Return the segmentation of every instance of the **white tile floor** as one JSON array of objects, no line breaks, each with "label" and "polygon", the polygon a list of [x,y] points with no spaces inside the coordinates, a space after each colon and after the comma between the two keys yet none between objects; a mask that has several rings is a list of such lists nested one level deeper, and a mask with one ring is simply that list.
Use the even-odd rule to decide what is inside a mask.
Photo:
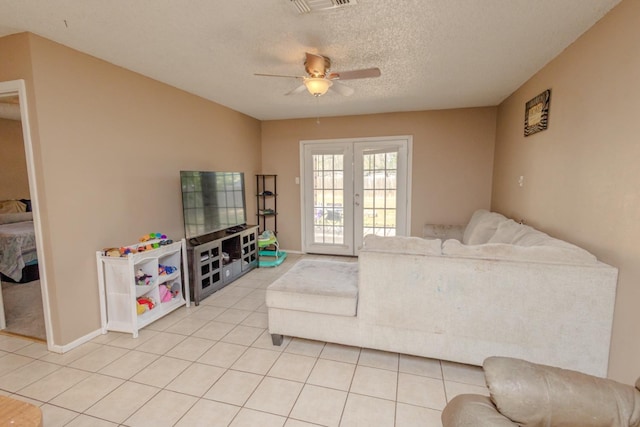
[{"label": "white tile floor", "polygon": [[182,308],[144,328],[137,339],[125,334],[111,332],[62,355],[48,352],[44,344],[0,334],[0,394],[31,402],[42,408],[45,427],[66,426],[154,426],[302,427],[307,426],[441,426],[440,414],[447,402],[456,395],[469,392],[487,394],[481,369],[449,362],[301,339],[286,339],[281,347],[274,347],[267,331],[267,316],[264,301],[266,287],[301,258],[291,253],[280,267],[254,270],[222,290],[203,300],[198,307]]}]

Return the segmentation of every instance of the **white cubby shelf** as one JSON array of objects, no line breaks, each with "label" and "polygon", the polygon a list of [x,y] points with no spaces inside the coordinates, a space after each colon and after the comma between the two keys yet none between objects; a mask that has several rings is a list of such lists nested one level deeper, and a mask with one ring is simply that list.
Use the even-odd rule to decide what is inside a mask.
[{"label": "white cubby shelf", "polygon": [[[131,333],[135,339],[140,329],[183,306],[190,307],[188,269],[184,268],[187,264],[186,241],[182,240],[142,252],[129,254],[125,257],[108,257],[101,251],[96,252],[101,310],[101,328],[103,334],[112,331]],[[137,298],[151,298],[155,306],[139,315],[137,311]],[[160,286],[167,286],[177,292],[169,300],[162,302],[160,296]],[[147,284],[137,285],[136,273],[139,269],[149,276]],[[175,267],[175,271],[170,274],[159,274],[159,265]]]}]

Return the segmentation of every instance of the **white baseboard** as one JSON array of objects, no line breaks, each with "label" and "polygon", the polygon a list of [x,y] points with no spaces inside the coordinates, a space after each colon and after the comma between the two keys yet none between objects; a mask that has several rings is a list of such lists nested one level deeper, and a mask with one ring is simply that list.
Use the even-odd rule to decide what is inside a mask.
[{"label": "white baseboard", "polygon": [[99,330],[94,331],[71,342],[62,346],[53,344],[48,346],[49,351],[62,354],[67,352],[85,343],[90,341],[94,338],[101,335],[102,333],[101,329],[97,329]]},{"label": "white baseboard", "polygon": [[289,253],[301,254],[305,254],[304,253],[298,250],[281,249],[281,251]]}]

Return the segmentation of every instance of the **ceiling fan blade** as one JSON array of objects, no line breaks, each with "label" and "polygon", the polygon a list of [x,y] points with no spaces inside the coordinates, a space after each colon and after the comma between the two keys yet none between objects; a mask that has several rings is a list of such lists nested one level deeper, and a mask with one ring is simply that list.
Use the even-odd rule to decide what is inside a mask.
[{"label": "ceiling fan blade", "polygon": [[314,77],[321,77],[325,75],[326,70],[330,68],[330,62],[329,58],[323,56],[310,53],[306,52],[305,68],[308,74]]},{"label": "ceiling fan blade", "polygon": [[368,78],[372,78],[379,77],[381,73],[380,69],[376,67],[377,68],[362,69],[358,70],[354,70],[339,72],[331,72],[328,78],[331,79],[347,80]]},{"label": "ceiling fan blade", "polygon": [[255,76],[277,77],[292,78],[302,79],[305,77],[301,76],[282,75],[272,74],[254,73]]},{"label": "ceiling fan blade", "polygon": [[334,81],[332,86],[328,89],[334,91],[341,95],[346,96],[351,96],[355,91],[354,89],[341,83],[337,81]]},{"label": "ceiling fan blade", "polygon": [[290,91],[285,94],[285,96],[297,94],[303,92],[307,89],[305,85],[303,84]]}]

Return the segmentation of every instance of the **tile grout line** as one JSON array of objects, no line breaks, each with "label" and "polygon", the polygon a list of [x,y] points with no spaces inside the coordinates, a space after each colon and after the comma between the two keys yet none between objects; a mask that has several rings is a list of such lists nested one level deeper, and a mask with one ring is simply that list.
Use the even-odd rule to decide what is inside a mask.
[{"label": "tile grout line", "polygon": [[[111,395],[127,383],[144,385],[155,388],[153,394],[147,398],[119,425],[125,426],[127,421],[140,411],[163,391],[180,394],[194,399],[193,403],[184,408],[184,412],[180,414],[175,423],[179,423],[193,410],[200,401],[207,402],[214,402],[239,408],[229,422],[233,423],[243,409],[252,410],[285,418],[285,424],[289,419],[302,421],[313,425],[310,421],[291,417],[293,410],[300,400],[304,388],[308,386],[314,386],[336,391],[345,392],[345,399],[338,418],[340,424],[344,420],[350,395],[356,395],[393,402],[394,411],[393,418],[395,425],[398,421],[398,410],[401,378],[400,377],[401,354],[396,354],[395,369],[391,369],[383,363],[379,364],[384,367],[375,366],[378,355],[373,354],[374,358],[370,356],[367,360],[371,359],[372,363],[367,363],[374,366],[362,365],[363,357],[362,349],[358,347],[358,352],[354,363],[344,361],[342,355],[336,352],[336,357],[330,358],[322,357],[323,353],[328,347],[329,342],[321,342],[321,347],[318,353],[313,356],[314,360],[310,368],[302,380],[283,378],[270,374],[271,370],[286,354],[309,357],[304,348],[300,348],[300,352],[292,352],[288,351],[294,341],[293,339],[287,340],[282,349],[276,350],[265,347],[264,333],[268,334],[268,325],[260,325],[261,319],[266,315],[264,303],[256,307],[258,300],[262,299],[268,285],[277,278],[276,274],[252,279],[247,279],[245,283],[236,283],[229,285],[228,291],[236,291],[220,295],[226,298],[241,294],[240,298],[232,304],[223,307],[211,304],[201,303],[198,309],[175,317],[175,323],[171,325],[168,321],[157,329],[148,328],[154,334],[132,347],[127,343],[119,340],[122,336],[118,335],[114,339],[102,342],[93,342],[95,347],[91,349],[86,353],[74,358],[63,358],[54,362],[42,359],[48,356],[48,353],[34,356],[24,355],[17,353],[33,343],[14,348],[15,344],[9,343],[4,347],[11,347],[12,351],[0,350],[0,360],[5,354],[12,354],[30,359],[26,366],[38,361],[56,366],[55,370],[40,378],[22,386],[21,390],[64,368],[76,370],[86,373],[88,376],[68,387],[45,402],[25,396],[24,397],[35,402],[40,402],[40,406],[49,406],[59,408],[74,414],[73,419],[66,422],[71,422],[83,415],[108,422],[112,421],[86,413],[92,408]],[[136,373],[124,378],[100,372],[120,362],[134,351],[151,355],[157,358],[148,364],[145,368],[163,357],[186,362],[184,367],[169,381],[161,387],[155,386],[132,380]],[[244,406],[255,395],[259,387],[265,383],[266,377],[303,384],[286,415],[278,414],[263,410],[252,409]],[[115,388],[92,404],[85,410],[80,412],[54,404],[50,402],[93,375],[98,375],[123,381]],[[259,381],[240,406],[222,401],[204,397],[226,374],[234,371],[256,375],[260,375]],[[395,400],[381,398],[367,394],[357,393],[352,391],[358,367],[366,367],[389,371],[396,373],[396,381]],[[186,392],[171,390],[167,388],[187,371],[198,365],[219,368],[221,372],[217,379],[202,393],[191,394],[191,391]],[[353,365],[353,370],[346,390],[334,387],[342,387],[339,383],[329,382],[334,386],[322,386],[309,383],[312,374],[319,365],[320,359]],[[263,375],[250,371],[232,368],[250,349],[270,351],[278,354]],[[221,366],[200,361],[203,356],[215,346],[220,343],[244,347],[242,351],[229,366]],[[196,338],[209,344],[207,348],[193,360],[189,358],[185,359],[180,357],[166,355],[190,338]],[[119,349],[125,351],[114,359],[105,364],[100,363],[100,358],[96,357],[98,368],[94,368],[89,359],[84,364],[84,368],[75,367],[70,365],[92,355],[97,356],[98,351],[106,348]],[[181,339],[160,353],[140,349],[144,344],[158,338],[158,334],[172,334]],[[218,322],[232,327],[218,339],[194,336],[212,322]],[[202,321],[201,325],[192,330],[188,327],[179,332],[168,330],[175,324],[187,319]],[[450,392],[446,389],[445,367],[442,361],[437,360],[440,376],[440,382],[446,403],[449,399]],[[241,320],[235,321],[230,317],[225,321],[215,320],[225,313],[233,313],[232,309],[250,313]],[[470,385],[475,385],[473,377],[460,376],[456,374],[454,383]],[[417,371],[413,374],[406,374],[427,378],[433,378],[426,369]],[[441,409],[425,406],[421,403],[417,404],[406,403],[410,406],[441,412]],[[223,310],[211,318],[208,317],[207,307],[211,307],[211,312]],[[235,332],[238,334],[232,342],[222,341]],[[186,388],[177,386],[182,390],[199,390],[184,383]],[[257,322],[252,325],[242,324],[252,317],[251,322]],[[252,338],[254,334],[253,329],[259,332],[256,337]],[[253,369],[246,364],[244,368]],[[198,317],[198,312],[202,313],[202,317]],[[181,354],[186,358],[189,354]],[[282,375],[287,375],[283,370]],[[305,366],[310,362],[304,362]],[[129,367],[127,372],[132,371]],[[13,394],[20,396],[17,392]],[[334,413],[332,417],[339,414]],[[254,307],[248,310],[247,307]],[[0,340],[4,339],[0,335]],[[133,356],[131,360],[136,360]]]},{"label": "tile grout line", "polygon": [[[322,351],[321,351],[319,355],[316,357],[313,365],[306,377],[303,383],[302,382],[303,385],[295,399],[293,404],[288,412],[286,419],[287,417],[287,419],[291,418],[291,414],[297,403],[305,387],[308,383],[309,382],[307,382],[313,370],[317,365],[319,360],[319,357]],[[326,345],[326,342],[323,348],[323,350]],[[282,353],[283,355],[284,353],[284,349]],[[290,344],[287,344],[287,348],[288,346]],[[306,422],[308,421],[300,420]],[[285,423],[286,425],[286,420]]]}]

